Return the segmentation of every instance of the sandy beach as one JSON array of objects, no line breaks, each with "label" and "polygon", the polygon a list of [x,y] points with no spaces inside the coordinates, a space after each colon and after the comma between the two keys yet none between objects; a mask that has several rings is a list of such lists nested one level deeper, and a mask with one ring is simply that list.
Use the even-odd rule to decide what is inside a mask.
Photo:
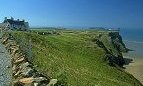
[{"label": "sandy beach", "polygon": [[124,65],[125,69],[125,71],[129,72],[131,74],[136,78],[143,84],[143,55],[142,51],[143,47],[143,42],[129,41],[124,41],[124,42],[126,45],[126,47],[134,51],[129,51],[128,53],[124,53],[123,55],[126,60],[127,60],[126,65]]},{"label": "sandy beach", "polygon": [[134,61],[132,61],[128,64],[123,67],[125,67],[125,71],[129,72],[131,74],[136,78],[143,84],[143,59],[141,58],[132,58],[127,56],[123,56],[128,59],[132,59]]}]

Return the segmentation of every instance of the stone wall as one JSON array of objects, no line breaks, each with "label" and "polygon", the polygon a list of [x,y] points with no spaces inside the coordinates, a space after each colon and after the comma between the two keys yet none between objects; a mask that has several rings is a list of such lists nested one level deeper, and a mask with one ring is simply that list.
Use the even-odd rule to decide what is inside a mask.
[{"label": "stone wall", "polygon": [[57,83],[57,79],[51,79],[51,80],[47,77],[37,72],[37,70],[35,70],[34,65],[30,62],[29,62],[27,58],[22,52],[19,45],[15,42],[14,38],[8,33],[5,33],[2,37],[2,44],[5,45],[5,46],[7,50],[10,54],[11,56],[12,72],[12,78],[13,78],[12,82],[12,86],[53,86]]}]

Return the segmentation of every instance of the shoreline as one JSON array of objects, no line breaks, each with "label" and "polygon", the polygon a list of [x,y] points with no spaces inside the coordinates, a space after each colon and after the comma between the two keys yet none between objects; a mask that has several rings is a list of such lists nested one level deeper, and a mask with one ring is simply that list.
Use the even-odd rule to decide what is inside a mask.
[{"label": "shoreline", "polygon": [[131,49],[134,51],[130,51],[127,53],[123,53],[123,57],[128,60],[128,63],[125,63],[124,68],[125,66],[125,71],[131,74],[143,84],[143,55],[142,51],[143,47],[141,46],[143,46],[143,42],[133,41],[123,40],[127,48]]},{"label": "shoreline", "polygon": [[134,43],[143,44],[143,41],[134,41],[126,40],[122,40],[125,42],[129,42]]},{"label": "shoreline", "polygon": [[136,58],[138,57],[134,58],[130,57],[131,56],[124,55],[124,58],[132,60],[131,59],[133,60],[127,63],[126,64],[125,66],[124,64],[125,70],[125,71],[131,74],[143,84],[143,58]]}]

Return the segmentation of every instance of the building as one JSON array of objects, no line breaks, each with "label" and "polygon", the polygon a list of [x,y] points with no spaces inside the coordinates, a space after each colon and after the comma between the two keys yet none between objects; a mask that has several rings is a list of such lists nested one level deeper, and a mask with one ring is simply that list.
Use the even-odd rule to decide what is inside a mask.
[{"label": "building", "polygon": [[7,19],[7,18],[6,16],[4,20],[1,24],[0,22],[0,30],[14,30],[27,31],[29,28],[29,23],[27,22],[24,21],[26,20],[20,20],[22,21],[18,20],[20,19],[14,20],[15,19],[11,17],[11,19]]}]

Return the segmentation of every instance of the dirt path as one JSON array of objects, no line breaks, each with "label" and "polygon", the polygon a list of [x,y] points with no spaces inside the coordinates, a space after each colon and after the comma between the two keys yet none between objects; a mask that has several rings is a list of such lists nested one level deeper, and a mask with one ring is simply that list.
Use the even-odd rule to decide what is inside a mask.
[{"label": "dirt path", "polygon": [[[10,63],[10,56],[3,45],[1,44],[1,42],[0,42],[0,86],[9,86],[9,84],[11,79],[11,74],[12,72],[11,72],[11,68],[7,68],[11,66],[11,63]],[[2,33],[0,33],[0,39],[2,35]],[[1,40],[0,40],[1,41]]]}]

